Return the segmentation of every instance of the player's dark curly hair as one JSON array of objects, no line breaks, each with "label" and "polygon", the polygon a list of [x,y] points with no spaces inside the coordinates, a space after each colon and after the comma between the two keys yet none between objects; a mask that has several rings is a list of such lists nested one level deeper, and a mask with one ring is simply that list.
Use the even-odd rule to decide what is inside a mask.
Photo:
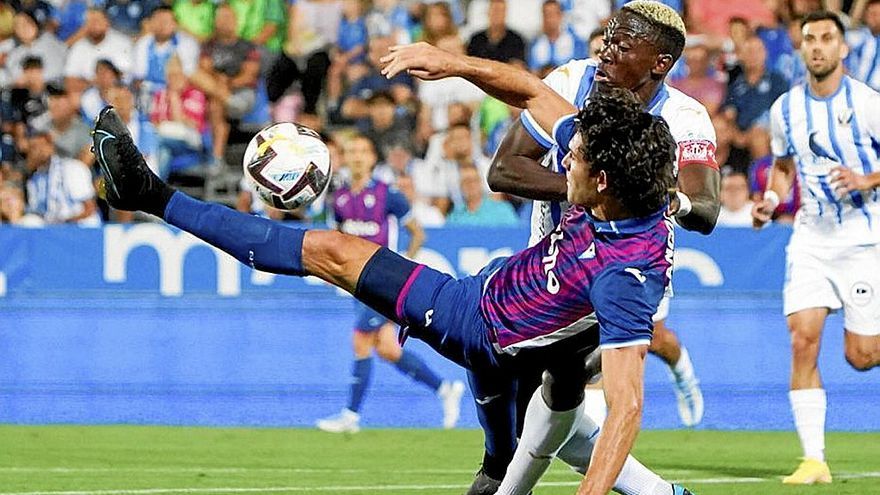
[{"label": "player's dark curly hair", "polygon": [[628,211],[637,217],[650,215],[665,205],[675,184],[673,168],[675,160],[675,142],[665,121],[644,111],[631,91],[615,88],[607,92],[598,92],[592,95],[587,106],[578,113],[579,129],[583,142],[580,152],[591,165],[591,175],[604,170],[608,178],[610,194],[617,198]]}]

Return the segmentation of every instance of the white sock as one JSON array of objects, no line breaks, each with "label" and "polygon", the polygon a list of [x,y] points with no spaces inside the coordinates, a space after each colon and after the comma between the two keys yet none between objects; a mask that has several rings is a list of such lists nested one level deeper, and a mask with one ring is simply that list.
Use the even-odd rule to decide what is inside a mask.
[{"label": "white sock", "polygon": [[604,422],[607,415],[607,405],[605,401],[604,390],[600,388],[596,389],[592,388],[587,388],[585,391],[584,408],[586,413],[593,422],[601,426]]},{"label": "white sock", "polygon": [[821,388],[811,389],[793,390],[788,392],[796,427],[803,449],[804,457],[818,460],[824,462],[824,451],[825,445],[824,432],[827,402],[825,390]]},{"label": "white sock", "polygon": [[680,349],[680,358],[670,369],[675,379],[682,381],[692,379],[694,376],[694,372],[692,363],[689,357],[689,353],[683,345]]},{"label": "white sock", "polygon": [[525,495],[532,489],[548,467],[560,449],[571,436],[579,420],[583,415],[583,403],[569,411],[553,411],[545,403],[539,387],[533,395],[528,405],[524,421],[522,436],[503,480],[497,492],[498,495]]},{"label": "white sock", "polygon": [[[614,487],[616,491],[625,495],[670,495],[672,491],[672,486],[643,465],[629,454]],[[592,455],[593,449],[601,428],[585,413],[575,426],[575,432],[558,453],[558,457],[582,475],[586,474]]]}]

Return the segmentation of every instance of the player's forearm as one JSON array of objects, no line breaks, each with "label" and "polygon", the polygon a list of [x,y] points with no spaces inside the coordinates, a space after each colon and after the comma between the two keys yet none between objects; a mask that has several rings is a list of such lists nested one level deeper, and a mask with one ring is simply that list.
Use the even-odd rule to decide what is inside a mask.
[{"label": "player's forearm", "polygon": [[618,403],[613,405],[609,404],[609,413],[594,449],[593,455],[585,477],[577,491],[577,495],[605,495],[611,490],[618,477],[626,459],[632,448],[640,428],[642,406],[640,397],[626,405]]},{"label": "player's forearm", "polygon": [[689,211],[676,215],[676,221],[687,230],[695,231],[705,234],[711,233],[716,224],[720,209],[720,173],[716,169],[701,165],[689,165],[679,171],[678,188],[685,195],[690,203]]},{"label": "player's forearm", "polygon": [[490,172],[489,179],[489,186],[493,191],[506,193],[529,199],[547,201],[566,201],[567,184],[565,175],[551,171],[550,169],[542,166],[533,159],[518,155],[496,157],[495,166]]},{"label": "player's forearm", "polygon": [[775,159],[769,174],[766,191],[771,191],[776,194],[778,199],[781,200],[788,197],[794,182],[794,164],[792,159]]},{"label": "player's forearm", "polygon": [[458,61],[454,72],[473,83],[488,94],[510,105],[529,110],[541,128],[550,133],[555,123],[560,117],[577,112],[577,108],[555,92],[536,76],[522,69],[504,63],[473,57],[461,57]]}]

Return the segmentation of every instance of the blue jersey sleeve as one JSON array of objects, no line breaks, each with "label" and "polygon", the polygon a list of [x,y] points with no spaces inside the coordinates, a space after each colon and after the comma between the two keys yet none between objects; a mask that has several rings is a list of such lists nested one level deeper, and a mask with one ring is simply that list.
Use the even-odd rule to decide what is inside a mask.
[{"label": "blue jersey sleeve", "polygon": [[576,113],[560,117],[554,125],[552,134],[555,142],[559,149],[560,156],[563,156],[570,151],[569,144],[577,131]]},{"label": "blue jersey sleeve", "polygon": [[410,212],[410,204],[404,195],[397,189],[393,187],[389,187],[387,195],[387,207],[388,213],[400,219],[404,219]]},{"label": "blue jersey sleeve", "polygon": [[653,324],[652,318],[665,291],[665,275],[657,271],[651,272],[636,266],[632,267],[619,265],[613,265],[602,272],[596,277],[591,285],[590,296],[600,327],[600,346],[610,348],[651,343]]}]

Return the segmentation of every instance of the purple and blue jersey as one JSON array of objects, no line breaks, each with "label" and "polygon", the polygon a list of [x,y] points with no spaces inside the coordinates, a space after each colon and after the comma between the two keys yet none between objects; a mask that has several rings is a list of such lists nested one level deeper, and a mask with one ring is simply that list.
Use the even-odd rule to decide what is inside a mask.
[{"label": "purple and blue jersey", "polygon": [[391,217],[396,217],[401,224],[405,222],[406,218],[410,211],[410,205],[402,193],[395,188],[379,181],[371,180],[362,190],[356,193],[351,190],[350,186],[346,186],[336,191],[333,198],[333,209],[334,219],[340,231],[348,234],[357,236],[384,246],[389,246],[391,240],[396,238],[396,224],[395,231],[391,232],[392,225]]},{"label": "purple and blue jersey", "polygon": [[490,327],[490,340],[498,351],[512,354],[523,348],[544,346],[577,334],[598,323],[600,330],[600,346],[617,347],[650,343],[653,325],[652,318],[669,282],[671,273],[674,238],[672,222],[665,216],[665,209],[647,217],[608,222],[597,221],[582,207],[572,206],[566,212],[559,226],[536,245],[505,260],[488,278],[479,306]]}]

